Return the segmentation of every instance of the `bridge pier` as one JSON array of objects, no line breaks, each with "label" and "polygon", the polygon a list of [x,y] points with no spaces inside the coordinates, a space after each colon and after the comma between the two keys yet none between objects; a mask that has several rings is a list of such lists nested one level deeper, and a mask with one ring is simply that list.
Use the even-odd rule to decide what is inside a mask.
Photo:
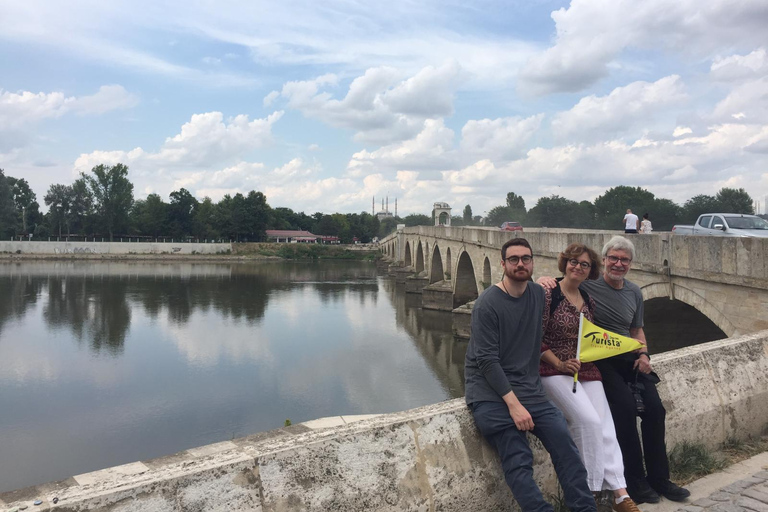
[{"label": "bridge pier", "polygon": [[407,279],[410,275],[414,274],[414,269],[411,267],[394,267],[390,266],[390,273],[395,279],[396,283],[405,284]]},{"label": "bridge pier", "polygon": [[423,288],[422,293],[422,308],[443,311],[453,311],[453,292],[451,282],[447,281],[439,281]]},{"label": "bridge pier", "polygon": [[406,293],[421,294],[424,287],[426,287],[429,283],[429,278],[422,272],[415,275],[408,276],[405,280],[406,288]]},{"label": "bridge pier", "polygon": [[455,337],[468,340],[470,338],[471,316],[474,301],[471,301],[452,310],[452,329]]}]

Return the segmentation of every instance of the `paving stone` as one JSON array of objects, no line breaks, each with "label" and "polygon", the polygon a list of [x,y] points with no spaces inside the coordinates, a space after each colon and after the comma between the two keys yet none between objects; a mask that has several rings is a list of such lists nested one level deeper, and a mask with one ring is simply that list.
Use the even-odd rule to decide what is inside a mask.
[{"label": "paving stone", "polygon": [[700,512],[705,510],[701,507],[696,506],[690,505],[678,509],[678,512]]},{"label": "paving stone", "polygon": [[745,490],[742,494],[762,502],[768,504],[768,494],[759,490],[755,488],[750,488]]},{"label": "paving stone", "polygon": [[756,512],[768,512],[768,505],[760,501],[750,498],[751,497],[742,496],[737,500],[736,504],[743,507]]},{"label": "paving stone", "polygon": [[748,511],[744,507],[731,503],[719,503],[707,509],[708,512],[743,512]]},{"label": "paving stone", "polygon": [[737,494],[739,493],[747,487],[753,484],[747,484],[742,481],[736,481],[729,485],[722,488],[721,487],[721,491]]},{"label": "paving stone", "polygon": [[748,477],[738,481],[738,482],[735,483],[744,484],[746,488],[747,487],[757,484],[761,484],[766,480],[759,478],[755,478],[753,475],[752,477]]},{"label": "paving stone", "polygon": [[768,471],[764,471],[766,470],[759,472],[752,476],[755,478],[758,478],[764,480],[768,480]]},{"label": "paving stone", "polygon": [[708,507],[717,503],[719,502],[713,500],[709,498],[701,498],[691,503],[695,506],[702,507]]},{"label": "paving stone", "polygon": [[726,492],[724,490],[720,490],[710,495],[709,499],[719,502],[723,502],[730,501],[735,497],[732,493]]}]

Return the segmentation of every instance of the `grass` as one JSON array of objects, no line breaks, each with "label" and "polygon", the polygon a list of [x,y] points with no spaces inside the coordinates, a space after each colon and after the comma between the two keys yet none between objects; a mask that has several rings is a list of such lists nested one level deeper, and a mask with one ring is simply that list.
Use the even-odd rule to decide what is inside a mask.
[{"label": "grass", "polygon": [[237,244],[235,252],[237,255],[259,257],[266,257],[288,259],[336,259],[359,260],[376,260],[380,254],[376,251],[369,251],[351,250],[343,246],[338,245],[270,243],[254,244]]},{"label": "grass", "polygon": [[669,454],[670,470],[672,475],[671,479],[677,483],[683,485],[697,479],[721,470],[727,467],[758,454],[768,451],[768,436],[764,435],[758,438],[749,438],[745,440],[730,438],[724,442],[718,450],[710,450],[700,443],[684,442],[676,446]]}]

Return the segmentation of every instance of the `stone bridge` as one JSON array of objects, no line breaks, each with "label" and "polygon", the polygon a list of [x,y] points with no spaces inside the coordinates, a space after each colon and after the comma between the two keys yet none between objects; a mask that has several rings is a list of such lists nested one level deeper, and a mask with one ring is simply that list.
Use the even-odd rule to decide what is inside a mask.
[{"label": "stone bridge", "polygon": [[[637,250],[629,278],[640,286],[645,300],[664,297],[688,304],[706,316],[730,338],[768,328],[768,258],[768,239],[692,236],[659,233],[650,235],[629,235]],[[428,226],[418,226],[399,230],[381,240],[380,248],[390,272],[400,282],[406,283],[406,292],[422,294],[422,307],[427,309],[450,310],[454,312],[454,329],[459,336],[467,336],[470,308],[463,306],[474,300],[483,290],[502,278],[500,247],[511,237],[524,237],[532,244],[534,255],[534,278],[544,275],[557,276],[557,255],[571,242],[582,242],[599,252],[606,241],[620,232],[545,228],[526,229],[525,233],[501,231],[493,228]]]}]

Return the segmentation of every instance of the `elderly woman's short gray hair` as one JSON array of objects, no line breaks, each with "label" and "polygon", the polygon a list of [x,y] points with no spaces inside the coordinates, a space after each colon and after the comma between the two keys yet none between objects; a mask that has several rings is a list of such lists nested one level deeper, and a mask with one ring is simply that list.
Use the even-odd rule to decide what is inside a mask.
[{"label": "elderly woman's short gray hair", "polygon": [[613,237],[603,246],[602,251],[602,257],[605,258],[608,252],[612,250],[622,250],[626,251],[630,253],[630,257],[634,260],[635,256],[635,248],[633,243],[625,237],[617,235]]}]

